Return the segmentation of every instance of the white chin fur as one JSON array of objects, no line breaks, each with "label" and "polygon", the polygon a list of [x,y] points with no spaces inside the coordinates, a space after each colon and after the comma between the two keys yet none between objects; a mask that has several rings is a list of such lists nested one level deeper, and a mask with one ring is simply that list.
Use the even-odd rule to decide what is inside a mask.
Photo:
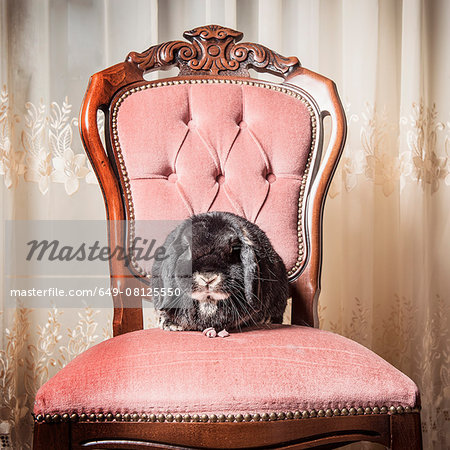
[{"label": "white chin fur", "polygon": [[216,313],[217,309],[217,305],[216,303],[206,302],[200,302],[199,305],[199,310],[201,314],[206,316],[210,316]]}]

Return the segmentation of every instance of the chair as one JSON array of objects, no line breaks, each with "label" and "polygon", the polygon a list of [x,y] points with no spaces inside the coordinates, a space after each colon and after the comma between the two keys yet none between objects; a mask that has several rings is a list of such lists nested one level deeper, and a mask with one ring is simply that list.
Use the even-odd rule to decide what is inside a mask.
[{"label": "chair", "polygon": [[[334,448],[356,441],[371,441],[395,449],[422,449],[418,389],[411,380],[371,351],[348,339],[313,327],[317,324],[316,306],[320,288],[322,214],[325,196],[345,142],[346,121],[334,82],[302,67],[296,57],[284,57],[259,44],[239,42],[244,35],[234,30],[211,24],[183,33],[187,41],[172,41],[151,47],[143,53],[131,52],[124,62],[92,75],[79,118],[82,140],[98,178],[105,199],[111,248],[124,244],[134,236],[137,220],[183,219],[192,214],[212,210],[232,211],[256,223],[266,232],[287,266],[292,296],[292,325],[279,325],[233,334],[225,339],[207,339],[199,332],[169,332],[158,329],[143,330],[142,299],[119,293],[114,296],[114,337],[82,353],[39,389],[36,399],[34,449],[80,449],[203,448],[207,449],[278,448]],[[146,285],[147,272],[133,257],[128,263],[111,260],[111,286],[124,293],[126,287]],[[178,66],[179,76],[146,82],[144,73]],[[102,144],[97,126],[97,110],[106,113],[106,152]],[[281,82],[264,81],[250,77],[249,69],[278,76]],[[323,153],[323,118],[331,117],[331,137]]]}]

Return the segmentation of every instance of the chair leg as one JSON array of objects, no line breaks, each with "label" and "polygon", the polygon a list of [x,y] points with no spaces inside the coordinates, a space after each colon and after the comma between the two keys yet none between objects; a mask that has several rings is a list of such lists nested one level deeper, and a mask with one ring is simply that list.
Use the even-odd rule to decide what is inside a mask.
[{"label": "chair leg", "polygon": [[70,423],[61,423],[57,424],[53,423],[35,423],[33,437],[33,450],[68,450],[71,448],[70,441]]},{"label": "chair leg", "polygon": [[420,415],[419,413],[409,413],[405,414],[396,414],[391,416],[391,450],[401,450],[405,449],[414,450],[423,450],[422,441],[422,437]]}]

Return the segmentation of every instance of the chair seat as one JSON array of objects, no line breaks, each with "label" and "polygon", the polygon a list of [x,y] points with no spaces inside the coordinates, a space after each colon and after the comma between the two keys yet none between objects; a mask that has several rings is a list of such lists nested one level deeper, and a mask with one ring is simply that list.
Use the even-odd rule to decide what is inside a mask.
[{"label": "chair seat", "polygon": [[142,330],[121,335],[98,344],[77,357],[39,389],[34,410],[35,415],[94,414],[163,414],[170,419],[178,414],[187,415],[238,415],[279,413],[277,417],[301,413],[306,416],[356,413],[355,409],[364,408],[364,413],[407,410],[418,407],[418,390],[414,382],[373,352],[355,342],[336,334],[308,327],[275,325],[269,327],[231,334],[228,338],[208,338],[199,332],[170,332],[157,329]]}]

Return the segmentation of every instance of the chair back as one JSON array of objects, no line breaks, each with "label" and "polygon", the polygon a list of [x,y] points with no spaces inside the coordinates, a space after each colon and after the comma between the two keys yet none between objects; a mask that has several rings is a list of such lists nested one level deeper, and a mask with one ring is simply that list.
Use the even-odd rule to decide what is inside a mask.
[{"label": "chair back", "polygon": [[[92,76],[82,107],[80,127],[83,142],[103,191],[109,224],[110,245],[130,248],[136,236],[145,237],[145,222],[161,220],[182,220],[192,215],[209,211],[228,211],[242,216],[258,225],[267,235],[286,265],[292,293],[292,323],[317,325],[316,306],[320,285],[322,211],[326,193],[344,144],[346,128],[345,117],[333,82],[300,66],[297,57],[286,58],[261,45],[241,42],[242,33],[215,24],[184,32],[185,41],[173,41],[154,46],[142,53],[131,52],[125,61]],[[111,260],[115,312],[113,326],[115,335],[142,328],[141,297],[125,295],[125,286],[148,282],[150,267],[133,257],[128,262]],[[175,65],[180,69],[176,77],[145,81],[144,74],[152,71],[169,69]],[[97,124],[97,110],[105,112],[106,149],[102,146]],[[323,153],[323,117],[331,116],[331,139]],[[280,82],[252,78],[248,69],[279,76]]]}]

